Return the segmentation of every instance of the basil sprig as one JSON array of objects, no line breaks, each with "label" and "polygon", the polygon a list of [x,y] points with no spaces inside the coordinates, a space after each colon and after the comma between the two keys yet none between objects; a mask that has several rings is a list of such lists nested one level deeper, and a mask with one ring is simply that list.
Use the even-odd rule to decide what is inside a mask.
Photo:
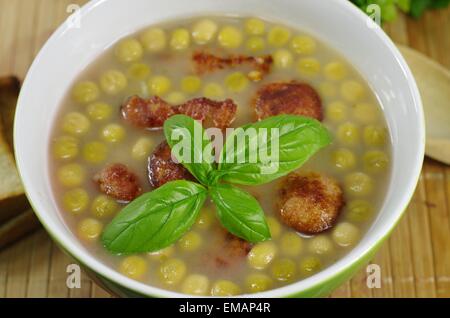
[{"label": "basil sprig", "polygon": [[144,194],[134,200],[123,209],[105,229],[102,236],[102,240],[104,244],[111,252],[118,253],[127,253],[150,252],[159,250],[170,245],[181,237],[193,224],[207,196],[207,189],[201,185],[196,183],[184,180],[179,180],[170,182],[155,190]]},{"label": "basil sprig", "polygon": [[[257,185],[267,183],[285,175],[301,166],[314,154],[321,148],[331,143],[331,138],[327,130],[317,121],[310,118],[292,115],[278,115],[262,121],[244,126],[240,129],[236,129],[227,139],[221,153],[219,166],[216,173],[222,176],[222,180],[234,183],[248,185]],[[278,150],[278,157],[275,162],[264,161],[265,154],[270,153],[274,145]],[[267,132],[262,140],[257,137],[262,134],[250,134],[249,132],[259,133],[263,131]],[[238,144],[237,138],[240,133],[244,138],[244,144]],[[273,128],[277,129],[278,134],[270,133]],[[252,145],[257,145],[257,149],[252,149]]]},{"label": "basil sprig", "polygon": [[[165,121],[164,126],[164,133],[167,141],[172,150],[172,154],[175,155],[177,160],[182,163],[192,175],[204,185],[209,185],[212,179],[210,175],[215,170],[213,149],[211,141],[207,136],[201,124],[190,117],[183,115],[174,115]],[[181,153],[181,149],[187,152],[188,153]],[[194,136],[200,136],[200,138],[194,138]]]},{"label": "basil sprig", "polygon": [[[102,242],[108,250],[114,253],[135,253],[156,251],[171,245],[190,229],[209,194],[216,207],[217,216],[223,226],[234,235],[254,243],[270,239],[270,231],[266,222],[263,210],[258,201],[248,193],[241,189],[225,182],[249,185],[254,185],[266,183],[285,175],[298,168],[319,150],[331,142],[331,138],[325,127],[314,119],[292,115],[281,115],[269,118],[259,122],[247,125],[233,132],[227,139],[220,155],[218,166],[213,161],[214,156],[212,144],[201,125],[190,117],[183,115],[175,115],[166,120],[164,127],[165,136],[176,158],[201,184],[184,180],[169,182],[157,189],[142,195],[127,205],[112,221],[105,229],[102,235]],[[245,137],[240,144],[232,142],[240,132]],[[273,154],[273,150],[279,155],[272,157],[263,155]],[[250,134],[252,129],[258,134]]]},{"label": "basil sprig", "polygon": [[264,216],[264,212],[258,201],[250,194],[237,187],[227,184],[220,184],[211,187],[209,193],[216,206],[217,214],[222,224],[228,231],[237,236],[243,238],[250,242],[256,242],[263,241],[270,238],[270,232]]}]

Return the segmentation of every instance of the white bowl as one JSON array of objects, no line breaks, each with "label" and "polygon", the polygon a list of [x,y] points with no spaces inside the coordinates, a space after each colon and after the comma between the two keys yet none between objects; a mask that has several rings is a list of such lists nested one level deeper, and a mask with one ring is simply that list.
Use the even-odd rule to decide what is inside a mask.
[{"label": "white bowl", "polygon": [[17,164],[29,199],[37,215],[47,230],[63,249],[75,258],[110,289],[121,295],[134,296],[138,295],[170,297],[185,296],[178,293],[157,288],[126,278],[102,262],[84,248],[65,225],[57,209],[49,178],[49,141],[53,120],[63,98],[74,80],[85,67],[120,38],[152,24],[184,16],[219,14],[258,16],[271,20],[280,21],[310,33],[336,49],[354,65],[368,82],[381,103],[390,132],[392,147],[392,174],[385,200],[377,218],[357,246],[337,262],[313,276],[287,286],[251,296],[277,297],[286,296],[320,296],[329,292],[351,276],[359,266],[368,261],[399,220],[413,194],[421,169],[424,153],[424,120],[420,97],[415,82],[407,65],[395,46],[380,28],[369,21],[367,17],[348,1],[336,0],[229,0],[225,1],[207,0],[184,1],[174,0],[99,0],[89,2],[79,13],[81,28],[76,28],[73,19],[64,23],[50,38],[35,60],[23,85],[17,108],[14,131]]}]

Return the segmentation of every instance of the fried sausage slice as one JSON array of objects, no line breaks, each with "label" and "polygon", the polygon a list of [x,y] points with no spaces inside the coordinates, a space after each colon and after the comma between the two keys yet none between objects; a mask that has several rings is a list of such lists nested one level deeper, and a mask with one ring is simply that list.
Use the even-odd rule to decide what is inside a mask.
[{"label": "fried sausage slice", "polygon": [[197,120],[201,120],[203,125],[205,128],[214,127],[223,130],[231,125],[235,118],[237,106],[230,98],[223,101],[216,101],[206,98],[196,98],[191,100],[190,100],[185,103],[174,108],[177,113],[189,116]]},{"label": "fried sausage slice", "polygon": [[100,191],[113,198],[121,201],[128,202],[134,199],[142,193],[142,189],[138,178],[126,165],[118,163],[112,164],[105,167],[98,173],[94,177],[94,181],[98,184]]},{"label": "fried sausage slice", "polygon": [[158,96],[154,96],[148,99],[144,99],[137,96],[131,96],[122,106],[121,110],[123,118],[135,126],[140,128],[159,129],[163,126],[165,120],[176,113],[172,108],[173,107]]},{"label": "fried sausage slice", "polygon": [[214,269],[227,268],[231,267],[245,260],[246,257],[252,248],[252,244],[232,234],[224,229],[220,229],[216,236],[213,239],[212,249],[205,254],[206,258],[206,263]]},{"label": "fried sausage slice", "polygon": [[215,101],[205,98],[197,98],[190,100],[183,104],[173,106],[156,96],[152,97],[148,99],[144,99],[138,96],[131,96],[121,108],[122,115],[124,119],[136,127],[154,130],[162,128],[165,120],[176,114],[184,114],[197,120],[201,120],[205,121],[204,125],[206,128],[215,127],[222,129],[229,127],[234,120],[236,115],[237,105],[230,99],[222,101]]},{"label": "fried sausage slice", "polygon": [[291,173],[284,179],[279,193],[280,197],[278,203],[280,216],[284,223],[298,231],[305,234],[316,234],[325,231],[334,225],[341,210],[344,205],[343,192],[335,180],[317,173],[309,173],[305,174],[297,173]]},{"label": "fried sausage slice", "polygon": [[273,63],[273,59],[271,55],[269,55],[258,57],[242,55],[230,55],[226,57],[221,57],[207,52],[201,51],[197,51],[193,53],[192,57],[195,67],[195,72],[200,75],[207,73],[213,72],[217,70],[221,70],[227,68],[231,68],[242,65],[249,65],[261,74],[261,78],[262,77],[270,72]]},{"label": "fried sausage slice", "polygon": [[180,164],[173,161],[171,157],[171,149],[167,142],[163,141],[158,145],[153,153],[149,158],[148,165],[148,174],[150,183],[153,187],[157,188],[168,182],[176,180],[184,179],[189,180],[194,180],[193,176],[189,172],[189,171]]},{"label": "fried sausage slice", "polygon": [[261,87],[257,92],[252,101],[258,120],[264,119],[268,117],[283,114],[291,114],[311,117],[321,121],[323,120],[322,102],[317,92],[308,84],[292,81],[290,82],[278,82],[270,83]]}]

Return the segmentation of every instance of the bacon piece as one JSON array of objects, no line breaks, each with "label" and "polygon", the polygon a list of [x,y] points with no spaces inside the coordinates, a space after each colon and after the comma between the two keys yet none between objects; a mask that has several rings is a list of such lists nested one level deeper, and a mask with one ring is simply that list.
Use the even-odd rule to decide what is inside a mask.
[{"label": "bacon piece", "polygon": [[291,114],[305,116],[314,118],[320,121],[323,119],[323,115],[321,99],[315,90],[308,84],[293,81],[289,82],[276,82],[265,85],[258,90],[252,101],[258,120],[281,114]]},{"label": "bacon piece", "polygon": [[141,194],[142,190],[138,177],[134,173],[130,171],[126,165],[118,163],[112,164],[105,167],[98,173],[94,177],[94,181],[99,185],[100,191],[113,198],[118,200],[127,202],[131,201]]},{"label": "bacon piece", "polygon": [[168,182],[181,179],[192,180],[194,179],[187,169],[180,164],[174,162],[171,157],[171,149],[166,141],[162,141],[157,147],[153,153],[149,158],[148,167],[148,174],[150,183],[153,187],[157,188]]},{"label": "bacon piece", "polygon": [[149,99],[144,99],[138,96],[133,96],[123,105],[121,109],[124,119],[137,127],[151,129],[162,129],[165,120],[176,114],[184,114],[198,120],[204,121],[203,125],[207,128],[210,127],[216,127],[222,129],[229,127],[234,120],[237,108],[237,105],[230,99],[222,101],[215,101],[205,98],[196,98],[188,101],[184,104],[173,106],[156,96]]},{"label": "bacon piece", "polygon": [[217,70],[221,70],[227,68],[231,68],[245,64],[249,65],[255,69],[255,70],[260,72],[262,77],[270,72],[273,63],[273,59],[271,55],[269,55],[258,57],[242,55],[230,55],[227,57],[220,57],[213,54],[202,51],[197,51],[192,54],[192,59],[195,65],[195,72],[200,75],[207,73],[213,72]]}]

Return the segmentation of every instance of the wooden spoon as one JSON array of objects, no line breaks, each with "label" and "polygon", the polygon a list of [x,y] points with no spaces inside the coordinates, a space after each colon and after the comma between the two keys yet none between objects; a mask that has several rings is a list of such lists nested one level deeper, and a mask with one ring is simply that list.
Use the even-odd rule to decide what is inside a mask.
[{"label": "wooden spoon", "polygon": [[450,165],[450,71],[424,55],[412,49],[399,45],[399,48],[410,67],[413,73],[420,91],[424,107],[426,126],[426,155],[436,160]]}]

